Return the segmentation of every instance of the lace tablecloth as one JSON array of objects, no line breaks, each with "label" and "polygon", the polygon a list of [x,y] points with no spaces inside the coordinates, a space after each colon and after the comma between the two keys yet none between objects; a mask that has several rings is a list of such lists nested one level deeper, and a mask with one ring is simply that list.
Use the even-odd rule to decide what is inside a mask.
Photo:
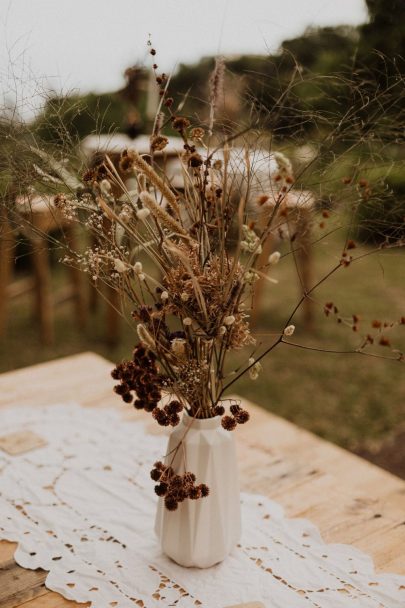
[{"label": "lace tablecloth", "polygon": [[49,571],[46,581],[47,587],[79,602],[91,601],[94,608],[132,608],[193,607],[220,608],[246,601],[262,601],[267,608],[405,608],[405,577],[375,573],[370,557],[348,545],[323,543],[317,528],[307,520],[286,519],[280,506],[266,497],[242,493],[243,534],[240,546],[221,564],[207,570],[181,568],[161,554],[153,533],[156,499],[149,473],[152,463],[161,457],[165,449],[165,437],[148,435],[139,422],[123,422],[115,411],[85,409],[73,404],[38,408],[15,407],[1,412],[1,434],[30,429],[47,440],[47,446],[16,456],[10,456],[0,451],[0,538],[18,542],[15,558],[18,564],[29,569],[42,568]]}]

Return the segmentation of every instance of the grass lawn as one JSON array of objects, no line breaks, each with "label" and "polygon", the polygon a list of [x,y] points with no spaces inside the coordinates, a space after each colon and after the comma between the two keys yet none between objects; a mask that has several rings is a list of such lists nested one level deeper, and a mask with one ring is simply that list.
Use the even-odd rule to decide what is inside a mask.
[{"label": "grass lawn", "polygon": [[[263,363],[263,372],[256,382],[244,377],[232,387],[231,392],[243,395],[272,411],[344,447],[356,451],[405,476],[405,447],[399,448],[396,443],[402,437],[401,446],[405,444],[405,364],[356,354],[345,355],[311,351],[280,344]],[[371,320],[395,321],[405,314],[405,252],[397,250],[383,250],[338,271],[313,294],[314,329],[309,331],[302,327],[300,313],[294,318],[296,331],[291,340],[304,345],[335,350],[346,350],[356,348],[365,334],[379,335],[377,330],[371,328]],[[39,344],[37,329],[32,319],[29,298],[25,296],[11,304],[9,326],[0,351],[0,370],[4,371],[85,350],[92,350],[114,361],[129,356],[134,342],[134,332],[126,323],[122,323],[120,344],[114,348],[106,346],[104,324],[105,309],[101,300],[99,311],[90,317],[86,332],[81,332],[75,326],[71,305],[67,303],[57,309],[55,346],[46,348]],[[280,261],[272,275],[280,281],[277,285],[269,284],[263,299],[263,308],[257,329],[259,334],[273,334],[279,330],[297,300],[298,283],[292,259],[288,256]],[[314,273],[315,279],[323,276],[339,259],[337,237],[325,238],[315,248]],[[341,316],[350,320],[353,314],[360,316],[358,333],[343,324],[338,324],[333,316],[326,317],[323,311],[324,303],[334,301]],[[405,324],[383,332],[391,340],[393,348],[405,349]],[[391,467],[389,457],[377,459],[388,446],[393,446],[392,451],[398,463]],[[376,345],[370,348],[371,352],[388,356],[392,354],[390,348]],[[63,281],[65,269],[55,268],[55,284]],[[355,255],[368,251],[357,247]],[[400,448],[404,457],[398,457]],[[269,336],[259,338],[269,341]]]}]

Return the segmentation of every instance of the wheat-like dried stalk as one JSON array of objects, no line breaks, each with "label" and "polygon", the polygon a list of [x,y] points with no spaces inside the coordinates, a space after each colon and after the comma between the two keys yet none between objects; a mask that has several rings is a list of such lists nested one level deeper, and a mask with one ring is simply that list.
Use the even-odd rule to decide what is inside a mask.
[{"label": "wheat-like dried stalk", "polygon": [[177,199],[173,192],[163,180],[136,150],[131,150],[131,158],[136,168],[145,174],[153,185],[161,192],[175,212],[179,219],[181,214]]}]

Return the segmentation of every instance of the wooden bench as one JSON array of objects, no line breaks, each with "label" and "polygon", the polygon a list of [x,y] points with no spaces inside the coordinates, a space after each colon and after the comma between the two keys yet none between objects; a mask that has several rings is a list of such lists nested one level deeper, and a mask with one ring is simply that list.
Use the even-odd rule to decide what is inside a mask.
[{"label": "wooden bench", "polygon": [[[288,516],[308,518],[318,526],[326,542],[350,543],[371,555],[378,570],[405,574],[405,482],[358,457],[254,405],[245,402],[251,413],[251,421],[239,429],[237,433],[242,490],[263,494],[282,504]],[[147,429],[154,433],[160,432],[154,421],[124,404],[112,391],[113,381],[109,375],[113,364],[91,352],[74,356],[0,375],[0,418],[2,407],[26,405],[38,406],[72,400],[85,406],[99,408],[116,407],[127,420],[145,417]],[[60,608],[75,604],[48,590],[44,586],[46,572],[25,570],[16,565],[13,556],[17,545],[3,541],[0,545],[0,608],[13,608],[24,604],[24,608]]]}]

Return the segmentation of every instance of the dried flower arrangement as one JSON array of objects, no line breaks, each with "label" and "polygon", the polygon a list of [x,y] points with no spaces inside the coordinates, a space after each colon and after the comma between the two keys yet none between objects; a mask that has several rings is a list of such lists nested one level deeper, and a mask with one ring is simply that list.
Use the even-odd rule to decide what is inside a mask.
[{"label": "dried flower arrangement", "polygon": [[[280,259],[280,254],[274,251],[264,264],[258,265],[264,241],[280,222],[285,223],[285,218],[280,215],[293,182],[292,169],[288,159],[278,152],[267,159],[270,174],[266,182],[268,190],[255,197],[250,191],[258,188],[249,152],[238,148],[238,158],[228,142],[210,152],[208,141],[224,67],[222,61],[218,61],[211,79],[211,110],[209,128],[191,125],[189,119],[173,112],[171,98],[166,96],[166,78],[158,77],[163,107],[168,108],[170,125],[183,139],[184,152],[179,160],[185,187],[176,190],[154,161],[154,153],[164,150],[169,140],[161,133],[162,115],[157,121],[150,143],[151,151],[147,159],[131,148],[122,153],[117,166],[106,156],[101,163],[85,172],[82,181],[85,185],[75,201],[63,193],[54,198],[56,208],[74,220],[84,221],[87,228],[97,234],[97,245],[87,250],[78,260],[66,254],[65,263],[79,263],[95,282],[101,280],[111,283],[131,300],[139,341],[130,360],[119,363],[111,374],[118,382],[114,389],[125,402],[147,412],[162,426],[177,426],[183,408],[194,418],[221,417],[221,426],[229,432],[249,420],[249,413],[236,402],[225,408],[224,391],[232,384],[236,371],[226,371],[227,356],[232,351],[256,345],[249,323],[249,313],[255,281],[268,273]],[[193,499],[209,495],[205,484],[196,485],[194,476],[190,471],[181,477],[162,463],[156,463],[151,473],[158,496],[165,496],[166,508],[173,509],[186,497]],[[252,356],[247,357],[244,371],[256,380],[261,368],[260,362]],[[260,211],[267,211],[265,223],[259,230],[253,217]],[[278,340],[293,334],[294,326],[287,322]],[[138,260],[145,253],[158,273],[155,278],[148,264]],[[136,179],[136,187],[128,191],[125,181],[129,176]],[[160,405],[163,393],[172,397],[166,406]]]},{"label": "dried flower arrangement", "polygon": [[[256,282],[260,279],[272,281],[271,272],[282,256],[277,250],[263,260],[263,247],[270,234],[280,233],[289,222],[291,196],[297,198],[294,213],[299,216],[310,204],[308,194],[294,191],[295,179],[290,161],[282,153],[274,152],[260,159],[267,167],[258,171],[254,153],[249,148],[233,147],[234,136],[219,142],[212,134],[224,70],[223,62],[218,60],[211,78],[209,123],[192,125],[190,119],[173,110],[173,100],[168,94],[168,77],[164,74],[158,75],[154,64],[161,102],[150,141],[150,154],[141,156],[134,148],[125,150],[116,163],[108,155],[78,178],[45,153],[35,150],[49,169],[48,181],[65,184],[66,188],[54,197],[54,206],[70,220],[79,222],[96,237],[96,244],[81,254],[69,252],[63,257],[66,263],[79,265],[95,284],[102,281],[114,287],[131,302],[138,340],[130,360],[119,363],[111,373],[118,382],[114,390],[127,403],[150,414],[163,427],[178,426],[183,409],[194,419],[220,416],[223,429],[230,431],[249,420],[249,413],[234,401],[229,402],[223,397],[231,385],[246,372],[254,381],[260,375],[261,359],[294,334],[293,316],[320,284],[335,271],[352,263],[355,243],[348,238],[340,258],[328,274],[303,293],[270,346],[259,352],[249,322]],[[206,497],[210,489],[187,470],[181,477],[169,466],[157,461],[151,472],[157,496],[164,497],[167,510],[175,510],[181,501]],[[157,154],[162,158],[170,140],[163,132],[168,125],[183,141],[183,152],[177,159],[183,186],[174,187],[165,166],[156,162]],[[226,368],[230,352],[251,348],[243,364],[235,369]],[[342,322],[334,302],[327,302],[324,312]],[[356,351],[363,354],[373,338],[368,337]],[[394,359],[403,360],[402,352],[394,351]],[[167,405],[161,405],[163,396],[169,396]]]}]

